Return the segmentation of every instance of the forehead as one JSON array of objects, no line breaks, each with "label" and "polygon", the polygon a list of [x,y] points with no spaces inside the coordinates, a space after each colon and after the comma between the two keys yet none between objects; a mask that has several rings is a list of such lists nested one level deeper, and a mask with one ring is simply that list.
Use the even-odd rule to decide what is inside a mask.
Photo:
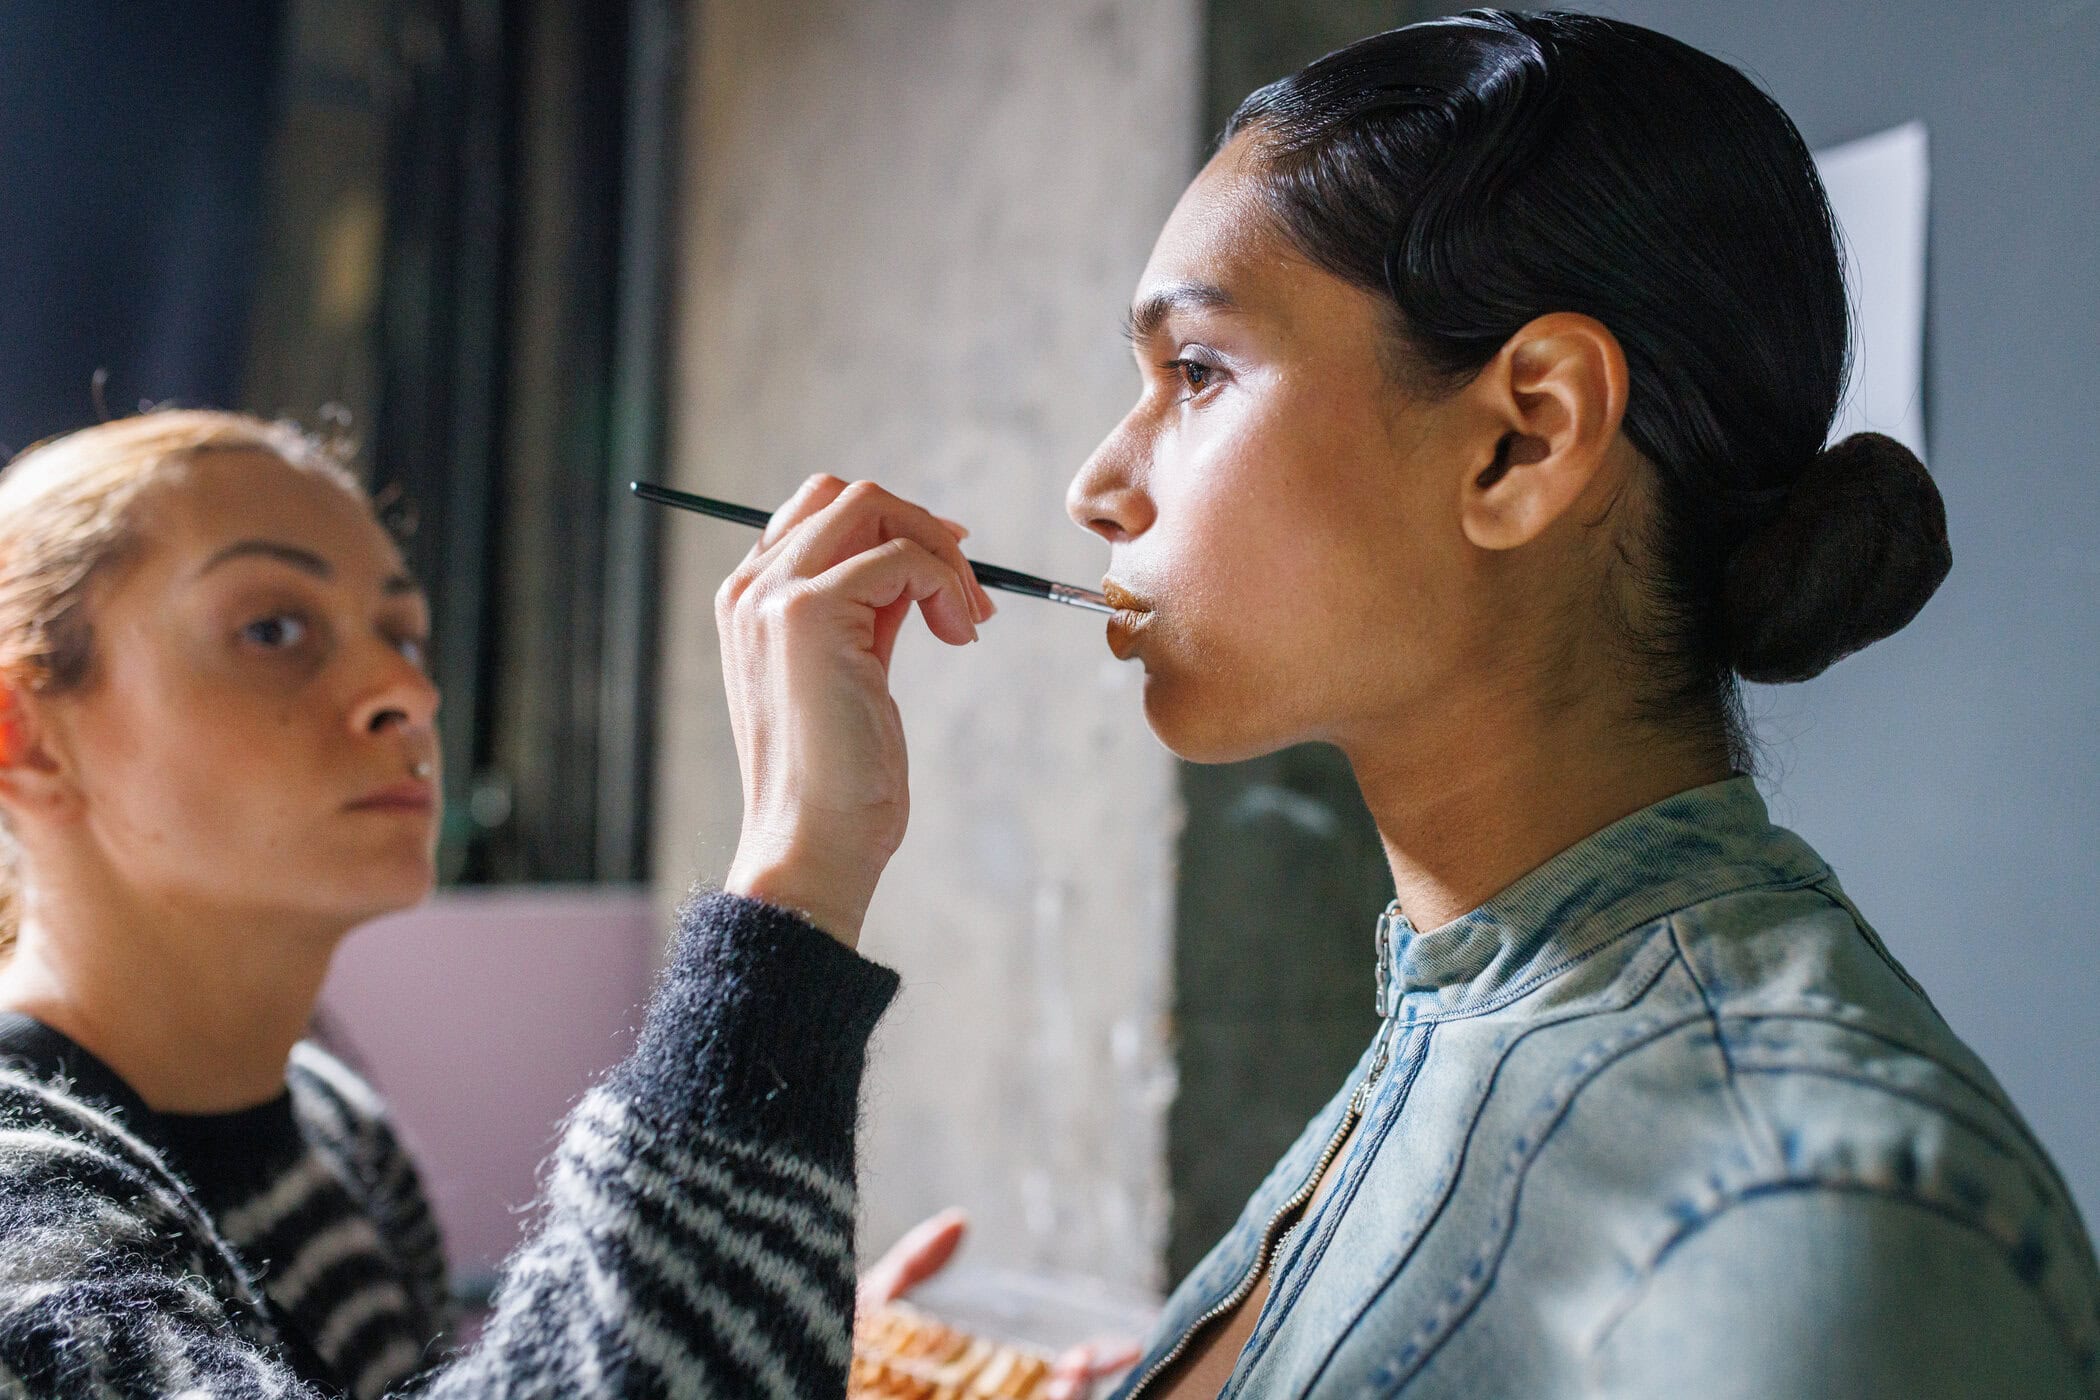
[{"label": "forehead", "polygon": [[205,555],[237,540],[264,539],[305,548],[344,570],[399,572],[400,551],[363,502],[320,473],[294,467],[271,453],[247,448],[198,452],[158,481],[140,501],[139,532],[155,550],[184,558]]},{"label": "forehead", "polygon": [[1255,134],[1244,131],[1214,154],[1184,192],[1160,233],[1133,300],[1134,314],[1156,298],[1180,288],[1215,287],[1227,294],[1237,312],[1285,335],[1324,335],[1356,319],[1372,326],[1376,318],[1376,302],[1364,292],[1310,263],[1289,241],[1270,212],[1260,189]]},{"label": "forehead", "polygon": [[1215,153],[1186,188],[1160,233],[1147,269],[1147,282],[1157,273],[1185,272],[1197,260],[1212,266],[1258,264],[1288,252],[1262,207],[1250,139],[1242,134]]}]

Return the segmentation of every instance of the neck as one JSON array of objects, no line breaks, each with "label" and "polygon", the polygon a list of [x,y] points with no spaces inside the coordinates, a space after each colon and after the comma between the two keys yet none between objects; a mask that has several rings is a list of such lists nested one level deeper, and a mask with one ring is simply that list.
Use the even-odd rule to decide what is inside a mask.
[{"label": "neck", "polygon": [[1556,709],[1528,712],[1505,695],[1495,703],[1462,707],[1461,712],[1484,717],[1466,732],[1439,734],[1433,744],[1370,741],[1343,745],[1380,833],[1401,908],[1416,928],[1427,932],[1476,907],[1563,850],[1619,819],[1678,792],[1727,778],[1732,774],[1719,742],[1694,742],[1628,724],[1622,716]]},{"label": "neck", "polygon": [[70,1037],[105,1063],[157,1112],[225,1113],[267,1102],[284,1090],[287,1057],[308,1026],[334,948],[348,929],[216,909],[110,899],[106,885],[91,899],[63,887],[25,888],[15,949],[0,970],[0,1007],[28,1014]]}]

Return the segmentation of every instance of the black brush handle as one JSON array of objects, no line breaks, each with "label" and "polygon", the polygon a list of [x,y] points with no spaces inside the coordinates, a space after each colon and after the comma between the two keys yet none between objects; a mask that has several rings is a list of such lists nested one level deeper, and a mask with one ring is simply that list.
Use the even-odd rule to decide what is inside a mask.
[{"label": "black brush handle", "polygon": [[[1101,594],[996,565],[968,561],[979,584],[1102,613],[1114,613]],[[644,500],[691,511],[764,530],[771,521],[771,513],[759,509],[687,493],[651,483],[630,482],[632,493]]]}]

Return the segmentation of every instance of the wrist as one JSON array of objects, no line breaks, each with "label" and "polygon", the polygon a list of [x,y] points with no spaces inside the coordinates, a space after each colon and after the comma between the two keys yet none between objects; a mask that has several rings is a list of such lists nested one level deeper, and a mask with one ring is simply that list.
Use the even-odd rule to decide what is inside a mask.
[{"label": "wrist", "polygon": [[745,853],[741,848],[722,886],[727,893],[753,899],[795,912],[850,950],[856,947],[875,882],[829,870],[807,858]]}]

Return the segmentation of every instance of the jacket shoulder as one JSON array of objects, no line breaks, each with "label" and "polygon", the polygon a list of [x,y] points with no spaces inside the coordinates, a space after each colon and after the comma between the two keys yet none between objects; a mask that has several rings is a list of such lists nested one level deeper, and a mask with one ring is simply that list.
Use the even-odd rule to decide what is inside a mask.
[{"label": "jacket shoulder", "polygon": [[[1673,914],[1668,932],[1678,964],[1661,997],[1681,1013],[1676,1031],[1647,1058],[1633,1057],[1600,1073],[1595,1106],[1659,1125],[1642,1154],[1655,1156],[1657,1195],[1634,1254],[1637,1278],[1717,1221],[1752,1214],[1782,1219],[1787,1211],[1750,1204],[1790,1195],[1844,1215],[1886,1208],[1886,1221],[1909,1221],[1921,1233],[1959,1237],[1993,1257],[2016,1286],[2028,1289],[2083,1356],[2100,1350],[2100,1267],[2071,1194],[2045,1148],[1980,1058],[1959,1039],[1832,879],[1798,889],[1754,892]],[[1862,1258],[1864,1286],[1902,1291],[1906,1281]]]}]

